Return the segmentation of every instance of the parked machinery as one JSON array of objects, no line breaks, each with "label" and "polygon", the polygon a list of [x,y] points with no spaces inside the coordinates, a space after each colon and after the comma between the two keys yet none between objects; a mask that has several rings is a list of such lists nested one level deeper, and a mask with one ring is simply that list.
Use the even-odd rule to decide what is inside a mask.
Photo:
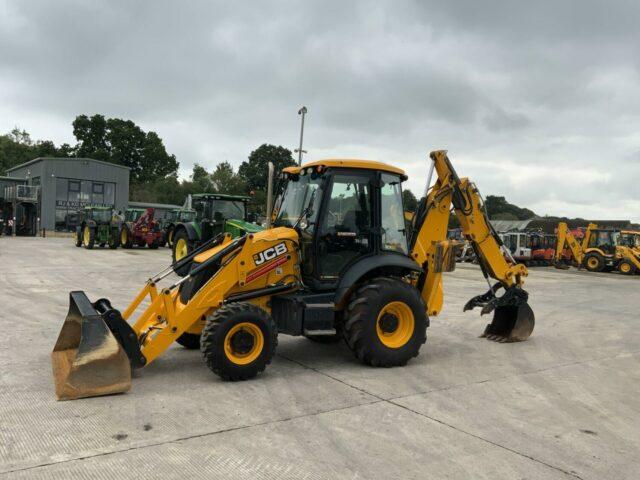
[{"label": "parked machinery", "polygon": [[527,265],[529,264],[532,258],[532,252],[530,238],[529,234],[527,232],[517,231],[512,232],[507,232],[500,234],[505,246],[510,253],[512,258],[517,262]]},{"label": "parked machinery", "polygon": [[[501,250],[502,244],[486,216],[479,191],[473,182],[457,175],[444,151],[432,152],[429,180],[434,169],[438,179],[422,200],[412,220],[412,235],[407,237],[403,212],[401,183],[408,177],[397,167],[364,160],[323,160],[283,170],[287,180],[272,228],[233,239],[229,233],[215,238],[161,273],[152,277],[121,314],[106,298],[91,303],[84,292],[71,292],[69,312],[51,356],[58,399],[69,399],[127,391],[130,387],[132,368],[144,367],[164,353],[175,340],[194,349],[199,346],[208,368],[225,380],[248,380],[264,370],[275,354],[278,334],[303,335],[309,338],[343,338],[358,360],[375,367],[402,366],[418,354],[426,339],[429,316],[436,316],[443,307],[442,273],[455,268],[451,242],[446,239],[450,211],[452,206],[467,239],[476,250],[481,270],[491,288],[484,294],[469,299],[463,310],[480,307],[482,314],[493,312],[493,320],[482,335],[499,342],[524,341],[534,329],[534,316],[523,285],[528,269],[505,261]],[[157,284],[182,265],[189,265],[189,276],[159,290]]]},{"label": "parked machinery", "polygon": [[640,251],[633,247],[628,246],[627,239],[633,237],[630,231],[625,237],[619,229],[598,228],[596,224],[590,223],[586,230],[582,242],[578,243],[564,222],[559,222],[558,229],[555,259],[557,267],[561,268],[560,260],[565,243],[569,246],[576,264],[580,269],[583,265],[588,271],[594,272],[609,271],[616,269],[627,276],[635,273],[640,269]]},{"label": "parked machinery", "polygon": [[166,218],[162,225],[163,237],[163,242],[166,242],[171,249],[173,246],[174,230],[178,224],[194,222],[196,218],[196,214],[195,210],[181,208],[179,209],[170,210],[168,218]]},{"label": "parked machinery", "polygon": [[[190,220],[176,223],[173,229],[172,238],[172,259],[174,263],[184,258],[205,242],[223,233],[229,233],[233,238],[248,233],[254,233],[263,229],[262,227],[250,222],[246,207],[251,197],[217,194],[192,194],[192,206],[196,216]],[[178,275],[184,276],[189,272],[185,267],[175,270]]]},{"label": "parked machinery", "polygon": [[531,251],[531,265],[537,265],[548,266],[553,264],[555,252],[556,239],[556,235],[539,232],[529,232],[530,239]]},{"label": "parked machinery", "polygon": [[128,208],[125,213],[125,220],[120,231],[120,242],[124,248],[131,248],[135,245],[142,247],[147,246],[151,249],[157,249],[162,241],[163,234],[160,228],[160,224],[154,217],[154,208],[141,209],[137,208]]},{"label": "parked machinery", "polygon": [[630,248],[636,252],[640,254],[640,231],[632,230],[621,230],[620,234],[619,243]]},{"label": "parked machinery", "polygon": [[86,207],[78,211],[75,235],[75,244],[77,248],[83,246],[87,249],[92,249],[96,243],[103,248],[107,243],[110,249],[117,249],[120,244],[119,231],[121,227],[121,221],[115,217],[111,208],[105,207]]}]

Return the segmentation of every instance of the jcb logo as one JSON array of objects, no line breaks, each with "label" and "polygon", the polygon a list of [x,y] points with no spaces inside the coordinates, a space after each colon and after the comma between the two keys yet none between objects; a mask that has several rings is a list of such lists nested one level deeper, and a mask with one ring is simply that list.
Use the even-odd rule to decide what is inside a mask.
[{"label": "jcb logo", "polygon": [[284,242],[283,242],[264,250],[258,253],[253,255],[256,266],[260,265],[266,262],[286,253],[287,252],[287,248]]}]

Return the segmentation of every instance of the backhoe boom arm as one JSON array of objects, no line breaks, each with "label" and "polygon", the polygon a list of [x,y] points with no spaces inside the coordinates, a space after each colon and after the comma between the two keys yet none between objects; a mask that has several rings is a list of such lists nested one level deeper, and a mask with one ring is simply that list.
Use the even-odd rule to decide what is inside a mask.
[{"label": "backhoe boom arm", "polygon": [[[443,301],[441,272],[450,270],[452,266],[441,260],[453,257],[451,245],[446,239],[450,211],[452,206],[467,241],[472,245],[485,278],[492,278],[498,282],[489,288],[488,293],[472,298],[465,306],[465,311],[480,305],[483,314],[496,310],[503,316],[505,307],[521,308],[528,309],[525,316],[531,314],[530,331],[521,331],[517,335],[528,337],[533,327],[533,314],[527,304],[528,294],[522,287],[528,272],[524,265],[507,261],[501,240],[493,228],[486,214],[481,196],[476,186],[468,178],[459,178],[445,151],[433,151],[430,156],[437,174],[437,181],[420,203],[414,216],[411,241],[411,255],[424,269],[417,286],[421,291],[430,315],[437,315],[441,309]],[[525,339],[512,337],[517,323],[514,319],[513,324],[502,329],[499,336],[510,341]],[[501,297],[497,297],[496,293],[502,287],[506,291]],[[484,333],[491,335],[491,331]],[[517,316],[514,312],[511,316]]]}]

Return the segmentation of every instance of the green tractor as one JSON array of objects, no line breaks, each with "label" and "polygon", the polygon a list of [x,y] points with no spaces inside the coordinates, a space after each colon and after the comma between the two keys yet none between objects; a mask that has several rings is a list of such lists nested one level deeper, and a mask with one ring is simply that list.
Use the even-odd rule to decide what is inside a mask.
[{"label": "green tractor", "polygon": [[[248,233],[253,233],[263,230],[262,226],[256,225],[254,215],[247,215],[247,204],[251,197],[210,193],[192,195],[192,206],[196,217],[189,221],[177,222],[173,228],[170,245],[172,249],[172,258],[174,263],[185,257],[204,242],[222,233],[230,233],[234,238]],[[175,270],[179,275],[184,276],[188,273],[188,266]]]},{"label": "green tractor", "polygon": [[171,210],[167,218],[163,220],[162,224],[163,238],[163,242],[167,244],[171,249],[173,246],[173,237],[176,225],[183,223],[189,223],[195,221],[196,217],[196,213],[195,210],[180,208]]},{"label": "green tractor", "polygon": [[75,236],[75,244],[77,248],[83,246],[87,249],[92,249],[96,243],[103,248],[107,243],[110,249],[117,249],[120,244],[119,230],[122,222],[114,219],[113,210],[108,207],[89,207],[84,208],[78,212],[78,219]]}]

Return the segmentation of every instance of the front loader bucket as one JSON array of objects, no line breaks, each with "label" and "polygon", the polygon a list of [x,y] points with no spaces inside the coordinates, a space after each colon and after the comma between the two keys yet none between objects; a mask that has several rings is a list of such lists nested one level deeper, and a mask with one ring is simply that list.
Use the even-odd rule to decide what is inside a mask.
[{"label": "front loader bucket", "polygon": [[511,305],[495,306],[493,321],[487,325],[482,337],[503,343],[524,341],[527,340],[533,331],[535,323],[535,317],[533,311],[527,302],[519,305]]},{"label": "front loader bucket", "polygon": [[70,292],[70,303],[68,313],[52,353],[52,365],[56,394],[59,400],[64,400],[118,393],[128,391],[131,386],[131,365],[127,355],[106,324],[89,300],[83,291]]}]

